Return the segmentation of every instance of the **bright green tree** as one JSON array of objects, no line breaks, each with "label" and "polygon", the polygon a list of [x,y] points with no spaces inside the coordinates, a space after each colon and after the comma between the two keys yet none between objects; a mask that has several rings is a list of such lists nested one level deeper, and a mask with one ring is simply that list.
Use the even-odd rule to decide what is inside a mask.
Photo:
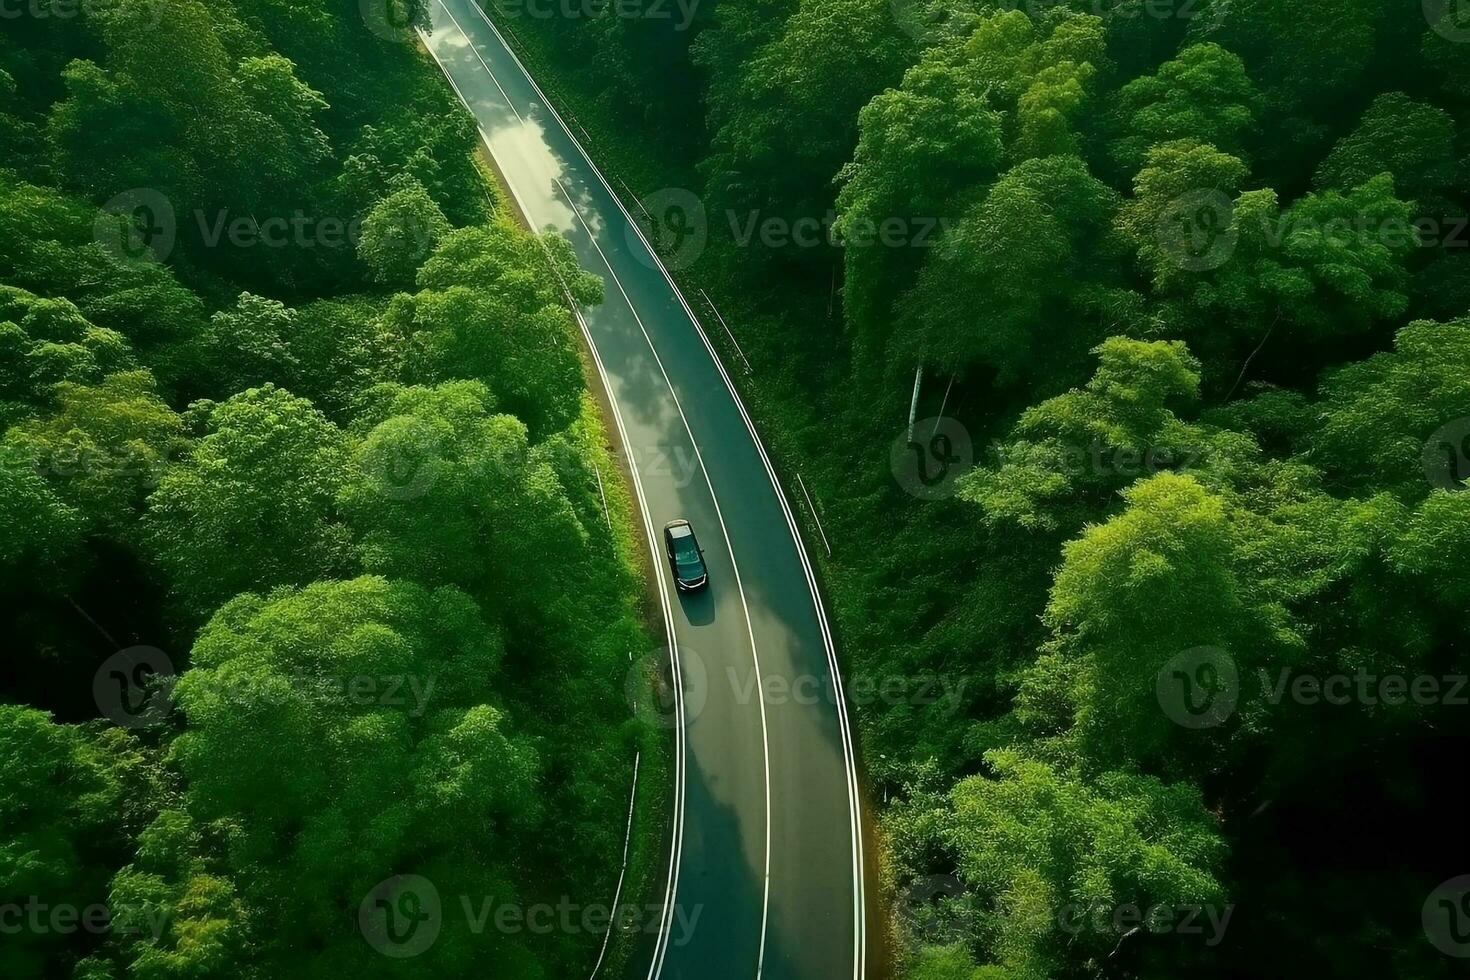
[{"label": "bright green tree", "polygon": [[0,704],[0,750],[7,764],[0,768],[0,906],[14,910],[7,915],[6,941],[0,945],[0,973],[21,980],[53,976],[56,969],[71,963],[77,955],[69,933],[50,925],[57,910],[71,910],[73,927],[106,918],[106,880],[127,820],[130,783],[130,739],[119,731],[96,737],[75,726],[55,723],[47,713],[16,705]]},{"label": "bright green tree", "polygon": [[219,311],[213,315],[199,340],[199,371],[214,379],[213,391],[224,398],[250,387],[272,382],[289,387],[300,372],[300,365],[289,347],[288,339],[293,331],[295,312],[278,301],[243,292],[232,309]]},{"label": "bright green tree", "polygon": [[1198,397],[1199,365],[1181,342],[1143,342],[1115,336],[1095,349],[1100,366],[1087,385],[1032,406],[1021,415],[1008,440],[997,445],[995,466],[978,468],[964,479],[961,495],[981,506],[985,523],[1000,527],[1012,524],[1031,530],[1073,532],[1107,506],[1117,491],[1138,478],[1164,470],[1198,468],[1219,462],[1207,449],[1209,438],[1203,430],[1182,422],[1173,409],[1189,405]]},{"label": "bright green tree", "polygon": [[182,449],[184,438],[182,421],[159,396],[153,376],[145,370],[109,374],[96,387],[63,382],[55,390],[57,413],[16,426],[4,438],[4,442],[31,454],[61,498],[86,517],[88,524],[119,541],[130,537],[145,498],[172,457]]},{"label": "bright green tree", "polygon": [[586,535],[551,465],[531,453],[524,425],[511,416],[494,414],[494,401],[483,383],[467,381],[426,388],[410,387],[383,392],[386,403],[367,412],[359,424],[371,424],[356,453],[357,475],[342,488],[342,507],[360,536],[359,552],[366,570],[431,585],[457,584],[477,595],[496,595],[507,609],[532,610],[545,605],[585,575]]},{"label": "bright green tree", "polygon": [[148,499],[145,523],[149,552],[163,571],[175,599],[192,615],[202,617],[229,597],[245,590],[304,583],[351,565],[348,531],[336,519],[336,496],[346,476],[350,450],[347,437],[308,402],[272,385],[239,393],[217,406],[201,406],[205,433],[188,456],[166,472]]},{"label": "bright green tree", "polygon": [[1223,890],[1217,876],[1224,850],[1217,823],[1193,787],[1124,772],[1104,772],[1091,780],[1012,751],[986,756],[995,778],[978,776],[963,780],[951,792],[952,817],[941,835],[955,859],[958,877],[974,890],[988,938],[987,958],[1017,977],[1050,977],[1078,953],[1104,956],[1123,942],[1123,933],[1097,928],[1097,913],[1132,904],[1140,908],[1222,904]]},{"label": "bright green tree", "polygon": [[363,217],[360,238],[357,244],[358,255],[369,268],[372,279],[381,284],[399,288],[410,287],[419,268],[451,230],[451,226],[438,206],[420,183],[411,180],[377,202]]},{"label": "bright green tree", "polygon": [[1189,137],[1239,157],[1244,151],[1243,140],[1253,125],[1260,99],[1240,57],[1215,43],[1200,43],[1184,47],[1177,56],[1159,67],[1157,73],[1132,80],[1119,91],[1117,111],[1123,135],[1112,144],[1112,156],[1124,174],[1134,174],[1142,166],[1151,146]]},{"label": "bright green tree", "polygon": [[[188,808],[195,821],[228,821],[231,839],[225,862],[252,917],[276,939],[252,954],[264,966],[298,977],[354,965],[378,977],[388,960],[362,942],[355,913],[377,883],[396,873],[417,873],[436,883],[447,904],[460,894],[505,897],[507,856],[535,813],[538,758],[492,701],[492,685],[502,653],[500,636],[464,593],[367,577],[260,596],[248,593],[223,606],[202,631],[174,694],[187,724],[173,746],[174,759],[189,780]],[[446,905],[442,936],[425,955],[427,971],[506,970],[513,942],[473,935],[464,917]],[[317,964],[301,961],[302,948],[316,949]]]},{"label": "bright green tree", "polygon": [[32,448],[16,444],[7,439],[0,447],[0,509],[5,519],[0,526],[0,577],[13,586],[40,574],[49,579],[66,567],[81,549],[86,523],[81,514],[66,503],[42,475],[45,463]]},{"label": "bright green tree", "polygon": [[1457,476],[1470,475],[1470,447],[1462,441],[1470,432],[1470,378],[1464,368],[1470,361],[1470,320],[1447,322],[1416,321],[1396,332],[1393,348],[1329,372],[1321,386],[1320,427],[1307,440],[1311,459],[1327,471],[1331,479],[1351,487],[1391,487],[1410,500],[1418,500],[1435,486],[1448,489]]},{"label": "bright green tree", "polygon": [[564,427],[577,413],[583,380],[572,331],[571,315],[562,306],[527,307],[515,304],[514,293],[455,286],[443,291],[427,290],[413,295],[401,294],[393,300],[386,314],[386,324],[395,332],[406,353],[407,379],[429,383],[455,378],[477,379],[487,386],[503,409],[519,417],[538,436]]}]

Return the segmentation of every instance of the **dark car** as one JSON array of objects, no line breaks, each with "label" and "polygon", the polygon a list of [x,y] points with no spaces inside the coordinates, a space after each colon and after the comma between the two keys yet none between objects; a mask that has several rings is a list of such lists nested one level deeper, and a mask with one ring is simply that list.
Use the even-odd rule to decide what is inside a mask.
[{"label": "dark car", "polygon": [[667,554],[677,587],[681,591],[694,591],[707,585],[708,575],[702,549],[699,545],[691,524],[686,520],[674,520],[664,527],[664,536]]}]

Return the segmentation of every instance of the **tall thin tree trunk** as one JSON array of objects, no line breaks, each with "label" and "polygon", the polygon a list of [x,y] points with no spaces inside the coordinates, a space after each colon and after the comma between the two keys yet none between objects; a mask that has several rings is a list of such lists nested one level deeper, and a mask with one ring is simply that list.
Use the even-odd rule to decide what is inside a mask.
[{"label": "tall thin tree trunk", "polygon": [[908,419],[908,440],[912,443],[923,377],[923,366],[922,361],[916,368],[914,385]]}]

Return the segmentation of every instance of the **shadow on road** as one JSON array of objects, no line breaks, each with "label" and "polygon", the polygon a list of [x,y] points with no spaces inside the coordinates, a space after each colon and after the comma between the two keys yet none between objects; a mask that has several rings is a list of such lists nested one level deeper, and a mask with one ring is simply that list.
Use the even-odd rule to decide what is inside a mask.
[{"label": "shadow on road", "polygon": [[708,586],[696,593],[680,593],[680,601],[686,617],[691,625],[698,627],[710,625],[715,619],[716,604],[712,594],[714,586]]}]

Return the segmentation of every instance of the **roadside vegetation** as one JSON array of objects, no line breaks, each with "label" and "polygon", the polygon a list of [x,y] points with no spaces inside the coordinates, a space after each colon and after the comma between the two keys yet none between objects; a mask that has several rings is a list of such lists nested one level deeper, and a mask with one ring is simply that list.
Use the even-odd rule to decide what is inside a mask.
[{"label": "roadside vegetation", "polygon": [[[498,927],[500,907],[610,904],[619,877],[635,749],[655,784],[667,782],[662,741],[634,721],[624,691],[631,657],[648,651],[639,541],[583,370],[566,287],[583,303],[597,303],[602,283],[576,270],[566,242],[522,232],[476,166],[474,126],[404,23],[415,11],[275,0],[123,0],[6,10],[0,53],[0,571],[10,651],[0,662],[0,977],[93,980],[318,977],[568,977],[586,975],[599,953],[599,932]],[[649,874],[657,819],[640,817],[633,875]]]},{"label": "roadside vegetation", "polygon": [[[955,0],[723,0],[694,6],[624,4],[622,15],[527,17],[527,5],[484,0],[584,129],[594,156],[643,196],[654,238],[692,295],[707,289],[755,367],[741,382],[785,466],[809,484],[835,551],[825,567],[852,687],[896,676],[950,678],[938,701],[858,700],[869,785],[881,817],[901,970],[917,980],[1205,976],[1449,977],[1465,945],[1433,925],[1459,893],[1435,889],[1470,869],[1454,776],[1467,743],[1464,552],[1470,544],[1470,202],[1463,162],[1470,147],[1470,34],[1437,5],[1386,0],[996,3]],[[908,430],[916,370],[919,426]]]}]

